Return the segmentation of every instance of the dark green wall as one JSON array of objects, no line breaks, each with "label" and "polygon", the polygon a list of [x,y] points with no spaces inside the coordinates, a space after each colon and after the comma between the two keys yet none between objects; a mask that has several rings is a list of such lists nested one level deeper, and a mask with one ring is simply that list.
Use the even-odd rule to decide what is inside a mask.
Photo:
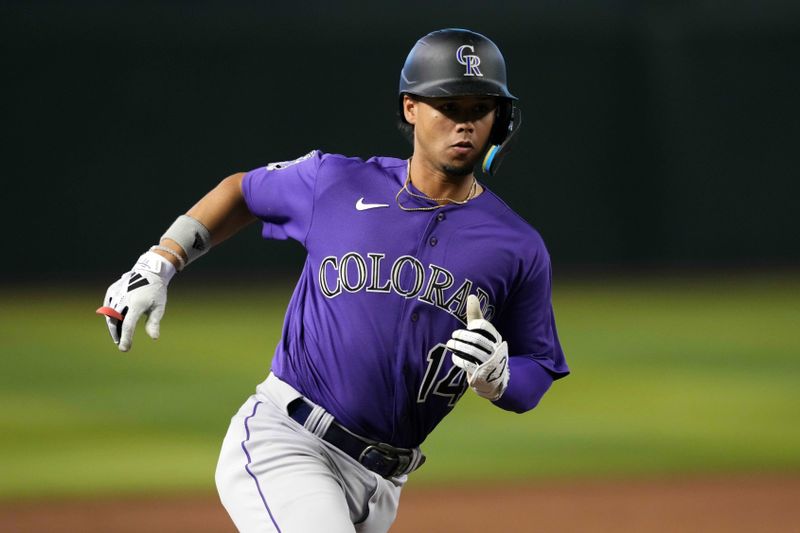
[{"label": "dark green wall", "polygon": [[[526,120],[517,150],[488,184],[542,232],[559,267],[754,264],[791,264],[800,258],[800,219],[797,215],[800,139],[800,8],[775,2],[725,3],[724,10],[702,2],[683,7],[666,3],[588,2],[513,2],[489,9],[485,2],[373,4],[367,9],[352,1],[337,4],[246,2],[228,6],[188,3],[3,3],[0,12],[3,75],[2,94],[5,259],[0,263],[5,278],[65,278],[122,271],[182,212],[222,177],[276,160],[293,158],[315,148],[365,157],[375,154],[407,156],[410,148],[395,130],[396,82],[407,51],[418,37],[439,27],[462,26],[486,33],[500,45],[508,61],[511,90],[520,97]],[[209,272],[241,266],[246,272],[268,267],[291,270],[302,255],[297,245],[262,243],[253,227],[195,266]]]}]

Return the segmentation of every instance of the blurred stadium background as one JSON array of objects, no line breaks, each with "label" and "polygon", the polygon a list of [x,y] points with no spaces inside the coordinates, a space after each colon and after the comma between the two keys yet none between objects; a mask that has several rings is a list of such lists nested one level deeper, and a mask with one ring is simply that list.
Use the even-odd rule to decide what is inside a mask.
[{"label": "blurred stadium background", "polygon": [[408,487],[565,482],[587,479],[665,479],[710,476],[769,475],[800,479],[800,239],[798,151],[800,144],[800,5],[792,2],[508,2],[490,9],[485,2],[409,2],[397,4],[236,2],[225,5],[202,2],[3,2],[0,6],[0,41],[3,51],[2,117],[4,257],[0,264],[0,516],[16,506],[51,500],[213,494],[213,465],[230,416],[266,373],[288,297],[304,255],[296,243],[261,241],[254,226],[196,264],[174,281],[161,339],[155,344],[140,333],[132,353],[119,355],[93,312],[106,288],[181,213],[225,175],[301,155],[314,148],[363,157],[375,154],[408,156],[410,149],[395,128],[396,88],[404,56],[419,36],[442,27],[466,27],[490,35],[506,54],[510,85],[526,115],[519,145],[497,178],[486,182],[543,234],[553,257],[555,314],[573,375],[556,385],[539,410],[520,418],[468,398],[427,442],[429,461]]}]

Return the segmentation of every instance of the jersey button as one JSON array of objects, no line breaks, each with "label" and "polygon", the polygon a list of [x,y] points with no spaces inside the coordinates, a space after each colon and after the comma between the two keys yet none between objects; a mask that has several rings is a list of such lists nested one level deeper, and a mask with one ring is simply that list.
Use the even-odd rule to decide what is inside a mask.
[{"label": "jersey button", "polygon": [[443,213],[439,213],[436,218],[439,222],[443,221],[445,218],[445,214]]},{"label": "jersey button", "polygon": [[431,247],[432,246],[436,246],[438,242],[438,239],[435,237],[431,237],[429,241]]},{"label": "jersey button", "polygon": [[412,322],[417,322],[419,317],[418,314],[419,313],[413,312],[410,317]]}]

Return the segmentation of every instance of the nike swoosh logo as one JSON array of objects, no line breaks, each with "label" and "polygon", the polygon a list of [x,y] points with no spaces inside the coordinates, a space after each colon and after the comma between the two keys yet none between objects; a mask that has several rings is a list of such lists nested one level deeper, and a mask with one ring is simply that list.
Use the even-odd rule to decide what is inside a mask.
[{"label": "nike swoosh logo", "polygon": [[389,204],[364,203],[364,197],[360,197],[356,203],[356,209],[360,211],[377,208],[385,207],[389,207]]}]

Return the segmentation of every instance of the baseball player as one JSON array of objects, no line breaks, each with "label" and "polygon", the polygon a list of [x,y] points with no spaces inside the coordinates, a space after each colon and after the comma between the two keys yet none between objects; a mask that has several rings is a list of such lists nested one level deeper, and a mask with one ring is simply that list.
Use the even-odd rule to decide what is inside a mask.
[{"label": "baseball player", "polygon": [[269,375],[233,418],[221,450],[215,479],[222,502],[240,531],[297,533],[320,532],[386,532],[395,518],[400,492],[409,475],[426,460],[419,446],[468,389],[503,409],[521,413],[533,409],[555,380],[569,373],[558,339],[551,302],[550,259],[540,235],[474,176],[479,164],[488,176],[495,172],[519,127],[521,115],[507,86],[505,61],[496,45],[485,36],[462,29],[446,29],[427,34],[414,45],[402,69],[399,90],[400,121],[414,143],[411,158],[374,157],[366,161],[313,150],[300,158],[229,176],[168,228],[160,241],[108,290],[102,308],[112,338],[122,352],[130,349],[137,321],[145,314],[147,334],[157,339],[170,278],[210,249],[255,220],[261,220],[264,239],[293,239],[304,245],[308,256],[289,305]]}]

